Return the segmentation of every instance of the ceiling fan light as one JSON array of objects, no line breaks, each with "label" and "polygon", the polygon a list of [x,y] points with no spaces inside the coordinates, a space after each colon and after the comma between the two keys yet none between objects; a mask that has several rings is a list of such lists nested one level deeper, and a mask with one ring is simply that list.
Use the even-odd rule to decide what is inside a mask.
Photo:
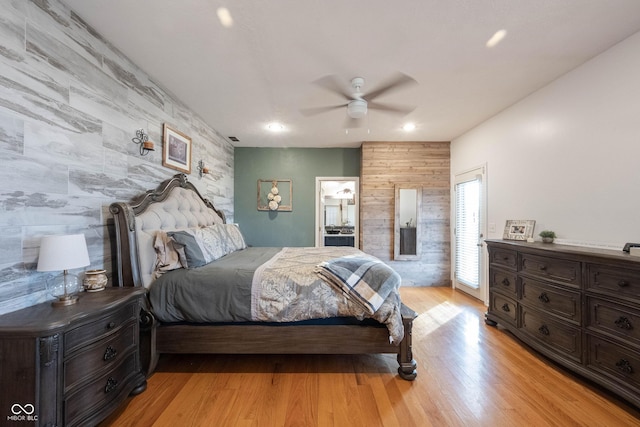
[{"label": "ceiling fan light", "polygon": [[357,99],[348,103],[347,108],[347,112],[350,118],[359,119],[364,117],[367,113],[367,102],[363,100]]}]

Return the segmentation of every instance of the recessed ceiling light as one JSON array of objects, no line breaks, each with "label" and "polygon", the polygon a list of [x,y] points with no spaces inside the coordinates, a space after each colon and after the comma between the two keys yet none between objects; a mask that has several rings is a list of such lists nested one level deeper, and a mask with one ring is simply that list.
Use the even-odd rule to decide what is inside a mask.
[{"label": "recessed ceiling light", "polygon": [[280,123],[276,122],[272,122],[267,125],[267,129],[273,132],[279,132],[284,130],[285,128],[283,127],[285,126]]},{"label": "recessed ceiling light", "polygon": [[486,42],[486,47],[490,48],[494,47],[498,44],[503,40],[507,33],[506,29],[502,29],[498,31]]},{"label": "recessed ceiling light", "polygon": [[220,22],[222,26],[226,28],[230,28],[233,24],[233,19],[228,9],[223,7],[221,7],[217,9],[217,15]]},{"label": "recessed ceiling light", "polygon": [[405,131],[409,132],[414,130],[416,129],[416,125],[413,123],[406,123],[403,127],[402,129]]}]

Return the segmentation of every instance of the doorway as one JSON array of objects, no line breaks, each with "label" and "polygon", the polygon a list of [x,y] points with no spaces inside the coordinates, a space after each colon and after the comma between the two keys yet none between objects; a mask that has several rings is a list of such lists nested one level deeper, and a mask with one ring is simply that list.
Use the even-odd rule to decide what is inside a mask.
[{"label": "doorway", "polygon": [[454,210],[454,287],[482,301],[486,300],[486,282],[483,277],[483,247],[486,198],[486,168],[483,166],[455,175],[454,199],[455,197]]},{"label": "doorway", "polygon": [[316,177],[316,220],[315,247],[330,246],[348,246],[359,248],[359,177]]}]

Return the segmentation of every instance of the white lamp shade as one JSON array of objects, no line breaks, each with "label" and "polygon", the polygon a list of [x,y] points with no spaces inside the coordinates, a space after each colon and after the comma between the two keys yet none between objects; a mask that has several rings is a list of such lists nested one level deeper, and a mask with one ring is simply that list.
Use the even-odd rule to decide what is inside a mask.
[{"label": "white lamp shade", "polygon": [[41,242],[37,271],[60,271],[84,267],[89,265],[90,261],[87,249],[86,240],[84,234],[78,234],[74,235],[61,235],[43,236]]}]

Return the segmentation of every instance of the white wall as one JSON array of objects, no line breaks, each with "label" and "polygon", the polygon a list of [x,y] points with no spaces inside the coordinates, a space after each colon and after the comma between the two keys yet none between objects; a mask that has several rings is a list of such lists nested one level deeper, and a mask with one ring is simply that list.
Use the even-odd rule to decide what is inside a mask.
[{"label": "white wall", "polygon": [[501,238],[506,219],[536,219],[535,237],[543,229],[555,230],[559,243],[620,247],[626,242],[640,242],[640,32],[632,36],[560,78],[453,141],[451,147],[452,176],[486,162],[488,169],[488,203],[487,224],[495,224],[495,231],[489,230],[488,238]]}]

